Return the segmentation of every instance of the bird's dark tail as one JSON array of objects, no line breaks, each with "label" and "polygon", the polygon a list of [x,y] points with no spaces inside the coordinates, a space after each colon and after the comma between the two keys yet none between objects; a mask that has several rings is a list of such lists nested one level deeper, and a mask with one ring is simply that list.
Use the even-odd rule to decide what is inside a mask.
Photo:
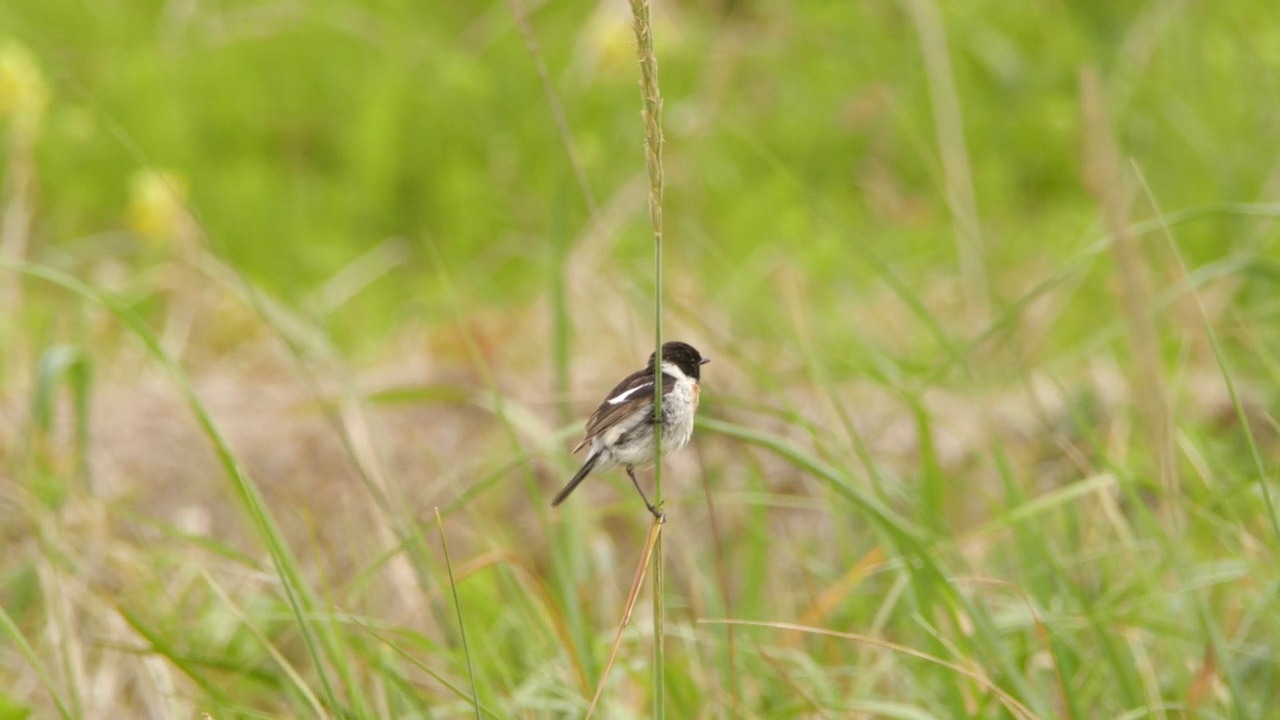
[{"label": "bird's dark tail", "polygon": [[589,455],[585,463],[573,477],[555,497],[551,503],[552,507],[558,507],[577,487],[590,473],[596,465],[600,458],[600,453],[596,452]]}]

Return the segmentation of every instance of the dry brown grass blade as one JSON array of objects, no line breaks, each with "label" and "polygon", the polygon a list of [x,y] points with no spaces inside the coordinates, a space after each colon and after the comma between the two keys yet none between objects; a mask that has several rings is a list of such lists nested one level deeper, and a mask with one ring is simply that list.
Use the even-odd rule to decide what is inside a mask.
[{"label": "dry brown grass blade", "polygon": [[1017,717],[1038,720],[1038,716],[1022,703],[981,674],[963,666],[909,647],[861,634],[838,631],[786,622],[741,620],[735,619],[700,619],[698,623],[711,624],[728,624],[749,627],[759,627],[807,633],[850,640],[886,649],[930,662],[953,671],[968,678],[998,697],[1003,704]]},{"label": "dry brown grass blade", "polygon": [[1027,593],[1019,586],[1010,582],[993,578],[958,578],[958,581],[990,585],[1009,589],[1020,597],[1031,616],[1037,630],[1037,635],[1044,643],[1053,667],[1060,695],[1059,711],[1066,720],[1071,720],[1072,716],[1070,706],[1066,699],[1067,687],[1057,657],[1053,650],[1047,626],[1045,626]]},{"label": "dry brown grass blade", "polygon": [[[874,570],[884,563],[886,556],[882,546],[874,546],[840,578],[833,584],[821,592],[800,617],[800,623],[804,625],[814,625],[826,620],[835,607]],[[800,635],[793,635],[793,644],[798,644]]]},{"label": "dry brown grass blade", "polygon": [[1171,535],[1176,534],[1181,526],[1178,497],[1180,484],[1177,473],[1173,419],[1161,365],[1151,283],[1137,235],[1129,221],[1129,199],[1120,174],[1119,153],[1112,134],[1101,82],[1095,69],[1087,68],[1081,72],[1082,109],[1085,132],[1085,183],[1101,205],[1105,223],[1115,239],[1112,246],[1134,358],[1131,368],[1132,389],[1148,442],[1156,458],[1156,469],[1163,494],[1161,510]]},{"label": "dry brown grass blade", "polygon": [[589,720],[593,715],[620,647],[623,632],[630,620],[634,607],[663,524],[660,518],[654,518],[641,559],[636,571],[632,586],[629,593],[623,616],[619,624],[610,654],[585,717]]},{"label": "dry brown grass blade", "polygon": [[1218,681],[1218,663],[1212,644],[1206,644],[1205,650],[1200,669],[1196,673],[1188,687],[1186,694],[1186,706],[1193,710],[1198,710],[1211,696],[1214,684]]}]

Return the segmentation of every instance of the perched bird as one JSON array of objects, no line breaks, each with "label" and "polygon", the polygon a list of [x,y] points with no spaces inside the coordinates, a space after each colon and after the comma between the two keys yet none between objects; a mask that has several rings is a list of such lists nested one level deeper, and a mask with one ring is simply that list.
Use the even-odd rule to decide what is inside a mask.
[{"label": "perched bird", "polygon": [[[585,447],[591,446],[584,464],[552,501],[552,507],[560,505],[592,471],[623,465],[650,512],[660,519],[663,515],[647,499],[634,474],[635,468],[651,465],[655,460],[654,355],[650,355],[648,364],[625,378],[609,394],[587,421],[584,437],[573,450],[574,455]],[[710,361],[690,345],[678,341],[665,343],[661,349],[662,395],[662,454],[667,455],[685,446],[691,438],[695,413],[699,403],[701,366]]]}]

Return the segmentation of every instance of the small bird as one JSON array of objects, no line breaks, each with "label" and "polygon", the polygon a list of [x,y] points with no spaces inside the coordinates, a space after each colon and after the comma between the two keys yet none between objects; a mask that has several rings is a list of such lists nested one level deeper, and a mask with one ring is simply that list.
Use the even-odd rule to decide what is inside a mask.
[{"label": "small bird", "polygon": [[[583,438],[573,450],[574,454],[590,444],[590,450],[582,467],[553,499],[552,508],[560,505],[593,470],[623,465],[649,511],[657,518],[663,518],[662,513],[649,502],[634,474],[635,468],[651,465],[655,460],[654,365],[655,357],[652,353],[647,365],[628,376],[617,385],[587,421]],[[701,366],[710,361],[685,342],[664,343],[661,350],[661,368],[663,383],[661,423],[662,427],[662,454],[666,455],[684,447],[691,439],[695,413],[699,403]]]}]

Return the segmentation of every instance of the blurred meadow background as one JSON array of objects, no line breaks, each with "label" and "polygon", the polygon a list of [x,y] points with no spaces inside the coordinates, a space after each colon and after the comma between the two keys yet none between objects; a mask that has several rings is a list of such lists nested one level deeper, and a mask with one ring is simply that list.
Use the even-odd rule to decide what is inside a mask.
[{"label": "blurred meadow background", "polygon": [[[0,718],[582,718],[602,676],[650,520],[621,470],[593,478],[557,512],[547,502],[577,466],[567,452],[602,394],[652,352],[654,275],[635,43],[625,2],[278,0],[0,0],[0,534]],[[1280,367],[1280,15],[1269,0],[995,3],[666,0],[654,10],[666,137],[664,338],[688,340],[709,356],[695,441],[666,464],[666,716],[678,718],[1280,718],[1279,430],[1274,416]],[[650,594],[645,590],[604,688],[596,718],[655,717]]]}]

